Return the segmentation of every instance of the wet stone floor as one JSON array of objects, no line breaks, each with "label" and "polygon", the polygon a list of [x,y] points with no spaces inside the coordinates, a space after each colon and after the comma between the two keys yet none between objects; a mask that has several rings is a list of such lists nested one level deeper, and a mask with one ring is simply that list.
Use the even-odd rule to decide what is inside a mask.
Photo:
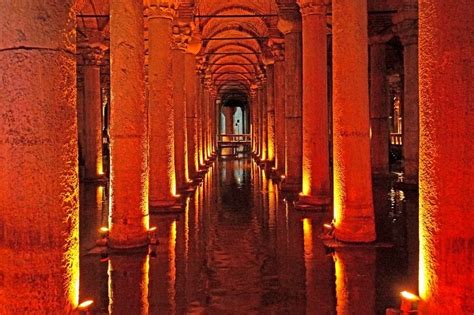
[{"label": "wet stone floor", "polygon": [[416,291],[418,253],[417,208],[417,195],[392,188],[392,179],[374,180],[374,197],[379,247],[345,247],[332,250],[325,247],[319,236],[323,231],[323,224],[331,221],[331,209],[321,212],[304,212],[293,209],[293,203],[279,193],[277,185],[250,158],[232,158],[217,161],[193,195],[188,198],[185,211],[181,214],[152,216],[150,225],[157,227],[158,246],[152,254],[117,255],[101,256],[94,247],[101,226],[107,226],[107,188],[89,184],[81,186],[81,245],[80,300],[93,299],[95,303],[89,314],[306,314],[383,314],[386,307],[397,307],[399,303],[399,292],[406,289]]}]

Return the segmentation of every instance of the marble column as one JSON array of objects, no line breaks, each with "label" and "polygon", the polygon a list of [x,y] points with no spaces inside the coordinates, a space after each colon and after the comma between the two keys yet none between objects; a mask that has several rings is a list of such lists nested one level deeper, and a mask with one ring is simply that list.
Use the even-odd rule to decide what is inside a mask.
[{"label": "marble column", "polygon": [[222,111],[225,117],[225,133],[228,134],[233,134],[234,132],[234,118],[235,108],[231,107],[224,106],[222,109]]},{"label": "marble column", "polygon": [[186,120],[188,163],[187,161],[189,176],[192,180],[196,175],[199,169],[199,153],[198,140],[197,117],[197,103],[198,93],[195,54],[189,49],[185,55],[185,76],[186,108]]},{"label": "marble column", "polygon": [[111,107],[110,120],[111,161],[109,237],[109,246],[113,248],[127,248],[144,246],[148,243],[147,230],[149,226],[148,203],[148,175],[147,109],[145,101],[144,64],[144,42],[143,5],[141,1],[112,0],[111,5],[111,37],[110,41],[111,49]]},{"label": "marble column", "polygon": [[389,123],[389,107],[387,103],[387,98],[385,76],[386,63],[385,62],[385,46],[384,42],[377,38],[371,38],[370,49],[370,116],[371,138],[371,150],[372,172],[375,176],[389,176],[389,142],[390,138]]},{"label": "marble column", "polygon": [[281,176],[285,171],[285,97],[285,58],[284,45],[281,39],[272,39],[271,47],[273,55],[275,59],[274,70],[274,88],[275,94],[274,98],[275,102],[275,169]]},{"label": "marble column", "polygon": [[191,29],[188,27],[173,26],[173,32],[172,55],[172,73],[174,114],[174,123],[175,161],[176,189],[180,191],[187,187],[189,179],[187,160],[188,160],[186,122],[186,103],[185,80],[185,51],[190,39]]},{"label": "marble column", "polygon": [[258,135],[257,126],[257,103],[256,105],[257,100],[256,99],[257,93],[255,88],[252,88],[250,92],[250,107],[249,105],[251,116],[251,121],[252,143],[252,153],[256,156],[258,150],[257,133]]},{"label": "marble column", "polygon": [[297,6],[282,10],[278,25],[279,30],[284,34],[285,42],[285,130],[285,180],[282,186],[282,190],[301,191],[302,175],[302,46],[301,17]]},{"label": "marble column", "polygon": [[[400,10],[399,14],[395,15],[393,19],[395,25],[395,30],[403,45],[404,70],[403,95],[402,99],[403,109],[403,146],[404,168],[404,182],[408,184],[418,185],[418,179],[419,141],[419,115],[418,58],[418,36],[417,32],[418,14],[415,6],[408,10],[406,6]],[[416,2],[412,0],[405,0],[405,3]]]},{"label": "marble column", "polygon": [[474,280],[473,263],[474,241],[474,230],[472,226],[472,208],[471,201],[474,194],[474,139],[471,134],[474,127],[473,78],[474,56],[474,8],[471,1],[462,0],[455,3],[439,0],[419,1],[419,44],[420,104],[420,158],[419,211],[420,225],[419,236],[420,242],[419,291],[422,301],[422,314],[470,314],[474,312],[473,286]]},{"label": "marble column", "polygon": [[172,25],[176,10],[176,2],[158,1],[150,1],[147,7],[149,38],[149,111],[150,171],[150,207],[154,209],[161,209],[170,207],[176,203],[175,143],[175,114],[173,98],[172,63],[171,43],[172,39]]},{"label": "marble column", "polygon": [[202,73],[198,69],[198,87],[197,110],[198,137],[199,157],[199,162],[201,170],[205,164],[204,139],[203,136],[204,131],[203,126],[203,110],[204,90],[204,86],[202,80]]},{"label": "marble column", "polygon": [[326,5],[324,0],[299,0],[302,15],[303,39],[303,128],[302,191],[300,202],[315,205],[326,205],[331,202],[331,191],[329,163],[329,132],[327,68],[327,32]]},{"label": "marble column", "polygon": [[371,242],[376,240],[372,191],[369,120],[368,67],[367,0],[334,0],[332,4],[333,16],[333,133],[334,210],[336,235],[337,240],[351,242]]},{"label": "marble column", "polygon": [[32,3],[26,0],[0,2],[0,110],[0,286],[0,314],[10,314],[69,313],[77,306],[79,273],[78,153],[76,94],[76,44],[74,0],[55,0]]},{"label": "marble column", "polygon": [[100,40],[99,35],[93,36],[89,34],[92,39],[83,44],[86,47],[81,47],[81,51],[83,58],[84,65],[82,70],[84,75],[84,109],[83,116],[84,138],[82,150],[84,161],[84,176],[86,180],[98,180],[104,177],[104,173],[102,147],[102,132],[103,128],[102,123],[102,97],[100,71],[100,67],[104,60],[106,47]]},{"label": "marble column", "polygon": [[266,78],[262,77],[262,81],[261,88],[259,91],[260,95],[260,113],[261,117],[260,128],[260,157],[261,162],[266,162],[267,158],[267,149],[268,151],[267,143],[268,135],[267,124],[268,120],[267,111],[267,99],[266,82]]},{"label": "marble column", "polygon": [[266,67],[267,79],[266,89],[267,97],[267,156],[267,160],[272,166],[275,160],[275,106],[274,67],[274,60],[272,59],[271,63],[268,63]]}]

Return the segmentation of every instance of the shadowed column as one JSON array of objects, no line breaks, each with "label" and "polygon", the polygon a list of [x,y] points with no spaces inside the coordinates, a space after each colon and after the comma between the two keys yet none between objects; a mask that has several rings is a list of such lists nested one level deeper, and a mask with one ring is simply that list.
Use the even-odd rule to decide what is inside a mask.
[{"label": "shadowed column", "polygon": [[147,244],[148,214],[148,165],[147,114],[144,96],[145,92],[144,73],[144,44],[143,3],[138,0],[112,0],[111,5],[111,90],[111,118],[110,135],[111,139],[110,222],[109,246],[115,248],[126,248],[143,246]]},{"label": "shadowed column", "polygon": [[150,163],[150,207],[157,210],[169,207],[176,203],[175,145],[175,129],[172,72],[172,57],[171,50],[172,22],[176,13],[177,1],[169,1],[151,0],[147,6],[149,37],[149,109]]},{"label": "shadowed column", "polygon": [[316,205],[325,205],[330,203],[330,197],[329,148],[329,136],[327,86],[327,44],[326,5],[324,0],[300,0],[299,3],[301,8],[303,33],[303,130],[302,191],[301,202]]},{"label": "shadowed column", "polygon": [[474,280],[473,264],[474,242],[474,231],[472,223],[472,198],[474,194],[474,140],[471,133],[474,128],[473,78],[474,56],[474,8],[471,1],[461,0],[455,3],[439,0],[424,0],[419,2],[420,84],[420,212],[420,248],[419,293],[425,305],[423,314],[472,314],[474,310],[473,288]]},{"label": "shadowed column", "polygon": [[333,101],[334,198],[334,211],[336,230],[336,238],[342,241],[369,242],[376,240],[372,192],[369,122],[368,71],[367,0],[334,0],[332,5],[333,15],[333,84],[334,88]]},{"label": "shadowed column", "polygon": [[278,25],[279,30],[284,34],[285,40],[285,91],[286,95],[285,108],[285,155],[286,159],[285,164],[285,171],[286,177],[282,187],[283,190],[296,191],[300,191],[302,179],[302,48],[301,17],[297,5],[281,9],[281,14],[279,18]]},{"label": "shadowed column", "polygon": [[189,177],[187,161],[188,157],[187,146],[186,119],[186,103],[185,80],[185,51],[190,40],[191,30],[189,26],[181,27],[176,24],[173,28],[172,59],[172,70],[173,92],[173,102],[175,111],[174,116],[175,123],[174,128],[175,156],[176,190],[181,190],[185,189],[189,180]]},{"label": "shadowed column", "polygon": [[279,38],[272,38],[271,47],[273,55],[275,59],[274,69],[275,111],[275,168],[280,175],[285,174],[285,96],[285,58],[284,45]]},{"label": "shadowed column", "polygon": [[0,314],[68,314],[77,306],[79,277],[78,156],[76,93],[76,44],[74,0],[56,0],[35,2],[23,0],[0,1],[0,131]]}]

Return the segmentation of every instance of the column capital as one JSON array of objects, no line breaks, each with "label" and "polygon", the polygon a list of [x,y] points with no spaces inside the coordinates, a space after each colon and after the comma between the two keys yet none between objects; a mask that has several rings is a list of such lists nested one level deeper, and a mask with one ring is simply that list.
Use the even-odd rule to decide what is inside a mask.
[{"label": "column capital", "polygon": [[393,16],[392,21],[394,25],[393,30],[396,35],[398,35],[401,41],[404,46],[410,45],[417,44],[418,40],[418,5],[417,1],[413,0],[404,0],[398,13]]},{"label": "column capital", "polygon": [[298,5],[294,4],[289,5],[279,5],[279,14],[277,26],[280,32],[284,34],[294,33],[301,32],[302,28],[301,23],[301,16]]},{"label": "column capital", "polygon": [[375,45],[382,45],[386,43],[392,39],[394,35],[392,33],[389,33],[385,34],[370,36],[369,39],[369,44],[370,46]]},{"label": "column capital", "polygon": [[172,34],[171,49],[176,50],[181,50],[185,51],[187,50],[192,37],[192,30],[190,26],[188,25],[174,25],[172,29]]},{"label": "column capital", "polygon": [[303,17],[306,16],[313,15],[324,16],[325,18],[327,11],[327,0],[297,0],[297,2],[300,7],[300,11]]},{"label": "column capital", "polygon": [[89,66],[99,66],[103,64],[105,59],[105,55],[106,50],[101,47],[98,47],[89,46],[85,47],[81,47],[78,52],[82,55],[83,59],[84,65]]},{"label": "column capital", "polygon": [[285,47],[284,40],[280,38],[273,38],[269,40],[268,44],[270,48],[274,58],[275,62],[280,62],[285,61]]},{"label": "column capital", "polygon": [[174,19],[177,14],[177,10],[179,6],[179,0],[144,0],[145,12],[149,19],[158,18],[163,18]]}]

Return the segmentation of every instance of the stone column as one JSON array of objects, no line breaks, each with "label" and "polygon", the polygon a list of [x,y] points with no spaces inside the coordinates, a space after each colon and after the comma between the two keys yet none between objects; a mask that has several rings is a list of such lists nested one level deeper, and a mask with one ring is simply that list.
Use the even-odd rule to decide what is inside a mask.
[{"label": "stone column", "polygon": [[[197,83],[198,78],[196,74],[196,62],[194,45],[191,45],[185,55],[185,69],[186,113],[187,146],[188,158],[188,166],[189,178],[193,179],[196,175],[199,169],[199,158],[198,135],[197,122],[198,88]],[[200,46],[197,50],[200,50]]]},{"label": "stone column", "polygon": [[284,45],[281,39],[272,39],[271,47],[273,55],[275,59],[274,70],[275,112],[275,168],[280,175],[284,174],[285,170],[285,97],[285,58]]},{"label": "stone column", "polygon": [[285,164],[285,180],[281,189],[293,191],[300,191],[302,179],[302,46],[301,17],[296,5],[289,8],[281,9],[281,15],[279,19],[278,26],[279,30],[284,34],[285,40],[285,90],[286,94],[285,101],[285,155],[286,159]]},{"label": "stone column", "polygon": [[371,137],[371,150],[372,172],[375,176],[389,176],[389,142],[390,138],[389,123],[389,107],[387,103],[387,98],[385,78],[385,71],[386,67],[385,60],[385,46],[384,42],[377,38],[371,38],[370,49],[370,115]]},{"label": "stone column", "polygon": [[151,0],[147,5],[149,36],[149,110],[150,164],[150,207],[156,209],[170,207],[176,203],[175,144],[175,131],[172,72],[172,57],[171,48],[172,24],[177,5],[175,1],[169,1]]},{"label": "stone column", "polygon": [[201,133],[202,138],[202,142],[203,158],[204,164],[206,164],[209,158],[208,151],[208,114],[209,104],[208,106],[209,100],[209,90],[211,82],[209,78],[203,77],[203,86],[201,96],[201,117],[202,135]]},{"label": "stone column", "polygon": [[110,220],[109,246],[113,248],[126,248],[143,246],[147,244],[147,230],[149,225],[148,206],[148,159],[147,122],[147,110],[144,97],[145,92],[144,73],[144,42],[143,5],[141,1],[112,0],[111,5],[111,44],[111,93],[110,134],[111,140]]},{"label": "stone column", "polygon": [[202,73],[198,69],[198,88],[197,109],[197,113],[198,135],[199,158],[200,169],[205,165],[204,139],[203,136],[203,110],[204,90],[204,86],[202,80]]},{"label": "stone column", "polygon": [[225,117],[225,133],[228,134],[233,134],[234,132],[234,119],[233,119],[235,111],[235,108],[231,107],[223,107],[223,110],[222,110]]},{"label": "stone column", "polygon": [[260,140],[261,134],[260,125],[261,121],[260,106],[260,94],[258,85],[257,85],[254,90],[255,95],[253,99],[253,103],[255,112],[255,127],[254,125],[255,133],[255,156],[257,159],[260,157],[261,151],[261,138]]},{"label": "stone column", "polygon": [[267,97],[266,82],[267,84],[266,78],[262,74],[262,82],[260,92],[260,106],[261,122],[260,126],[261,134],[261,152],[260,156],[261,162],[267,162],[268,140],[268,131],[267,126],[268,122],[267,105]]},{"label": "stone column", "polygon": [[215,126],[215,122],[216,114],[215,116],[216,108],[216,98],[217,94],[215,89],[213,86],[209,91],[209,107],[208,120],[209,130],[208,134],[209,148],[208,147],[209,152],[209,156],[211,159],[215,157],[215,141],[216,135]]},{"label": "stone column", "polygon": [[190,27],[182,27],[175,25],[173,29],[172,58],[172,73],[174,114],[174,122],[175,162],[176,184],[176,190],[181,190],[185,189],[188,183],[189,179],[187,160],[188,160],[186,122],[186,103],[185,80],[185,51],[190,38],[191,31]]},{"label": "stone column", "polygon": [[252,143],[252,153],[256,156],[258,150],[257,133],[258,135],[257,124],[257,103],[256,98],[257,94],[256,89],[252,86],[250,93],[250,107],[249,105],[251,116],[251,121]]},{"label": "stone column", "polygon": [[419,292],[424,305],[422,314],[469,314],[474,312],[473,286],[474,280],[473,263],[474,235],[471,200],[474,194],[474,139],[471,134],[474,129],[474,88],[473,82],[474,53],[474,8],[471,1],[463,0],[454,3],[441,0],[419,1],[419,36],[420,110],[420,182],[419,186],[420,202],[420,249]]},{"label": "stone column", "polygon": [[32,3],[26,0],[0,1],[0,96],[0,274],[0,314],[70,313],[78,303],[79,260],[78,165],[78,152],[76,98],[76,47],[74,1],[56,0]]},{"label": "stone column", "polygon": [[330,174],[329,167],[329,129],[327,79],[327,32],[326,5],[324,0],[300,0],[299,4],[301,8],[303,33],[303,130],[302,191],[301,202],[313,205],[329,205],[331,194]]},{"label": "stone column", "polygon": [[267,70],[266,68],[267,78],[266,90],[267,94],[267,160],[270,165],[273,165],[275,160],[275,107],[274,70],[273,58],[270,63],[267,64]]},{"label": "stone column", "polygon": [[103,178],[104,174],[102,147],[102,96],[100,74],[100,66],[104,60],[106,47],[101,41],[103,35],[90,32],[88,34],[90,38],[88,42],[80,45],[84,45],[81,50],[84,64],[83,68],[84,78],[84,110],[83,114],[84,122],[84,147],[82,147],[82,155],[84,159],[84,176],[86,180],[93,181]]},{"label": "stone column", "polygon": [[419,143],[419,113],[418,62],[418,36],[417,32],[418,18],[418,13],[415,0],[404,0],[405,3],[413,2],[413,6],[405,5],[393,19],[393,23],[396,24],[395,29],[404,47],[404,90],[402,99],[403,109],[403,146],[404,168],[404,182],[408,184],[417,185],[418,181]]},{"label": "stone column", "polygon": [[[375,229],[372,190],[369,123],[368,72],[367,0],[334,0],[332,4],[333,16],[333,122],[334,190],[334,212],[337,240],[352,242],[370,242],[376,240]],[[346,47],[351,47],[350,54]]]}]

